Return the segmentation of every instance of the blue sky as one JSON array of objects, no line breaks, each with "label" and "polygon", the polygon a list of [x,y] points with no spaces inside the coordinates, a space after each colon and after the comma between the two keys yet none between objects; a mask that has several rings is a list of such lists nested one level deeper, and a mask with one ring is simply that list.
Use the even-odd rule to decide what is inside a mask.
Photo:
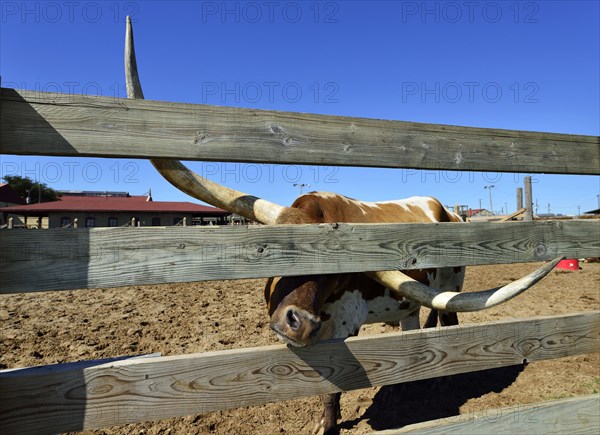
[{"label": "blue sky", "polygon": [[[378,118],[433,123],[592,135],[600,135],[600,14],[598,1],[364,2],[341,1],[173,2],[83,1],[73,2],[36,2],[4,1],[0,3],[0,71],[2,86],[37,90],[124,97],[123,51],[125,15],[133,17],[138,64],[145,95],[147,99]],[[418,195],[435,195],[445,204],[490,208],[489,190],[483,188],[491,184],[494,211],[515,210],[515,188],[523,186],[523,174],[324,167],[193,162],[191,168],[229,186],[288,205],[299,193],[298,183],[311,184],[306,190],[334,191],[365,200],[386,200]],[[0,175],[20,175],[38,179],[54,188],[68,190],[119,190],[141,195],[151,188],[155,200],[191,200],[164,181],[145,160],[49,158],[1,155]],[[600,177],[580,176],[534,175],[533,193],[539,212],[574,214],[599,207]]]}]

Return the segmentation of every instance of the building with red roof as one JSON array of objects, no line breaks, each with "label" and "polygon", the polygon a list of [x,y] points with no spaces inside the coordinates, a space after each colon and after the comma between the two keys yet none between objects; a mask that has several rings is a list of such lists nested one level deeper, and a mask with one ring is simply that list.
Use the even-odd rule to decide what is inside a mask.
[{"label": "building with red roof", "polygon": [[186,202],[153,201],[151,195],[132,196],[125,192],[74,192],[65,191],[59,192],[62,196],[60,200],[33,204],[8,206],[0,209],[3,214],[11,214],[23,216],[25,225],[31,226],[31,218],[35,222],[32,226],[41,227],[40,222],[47,220],[47,226],[51,228],[72,226],[87,227],[113,227],[130,225],[134,218],[135,225],[144,226],[201,225],[222,225],[227,224],[227,216],[231,213],[214,207]]},{"label": "building with red roof", "polygon": [[16,205],[21,205],[26,204],[26,200],[19,195],[9,184],[5,183],[0,183],[0,207],[4,207]]},{"label": "building with red roof", "polygon": [[18,205],[22,205],[26,204],[26,200],[22,197],[7,183],[0,183],[0,223],[0,227],[6,225],[8,217],[16,218],[18,223],[20,223],[18,216],[9,215],[8,213],[1,213],[4,208],[13,206]]}]

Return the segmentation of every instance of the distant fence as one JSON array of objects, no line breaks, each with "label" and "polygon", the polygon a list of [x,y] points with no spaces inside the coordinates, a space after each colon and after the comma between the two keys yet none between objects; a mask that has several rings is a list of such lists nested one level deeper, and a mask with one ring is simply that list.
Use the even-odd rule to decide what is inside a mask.
[{"label": "distant fence", "polygon": [[[395,383],[598,351],[600,344],[600,312],[576,314],[354,338],[342,342],[322,343],[311,349],[293,349],[277,346],[178,356],[73,363],[0,372],[0,432],[5,433],[47,433],[90,429]],[[2,88],[0,92],[0,151],[5,154],[151,158],[412,168],[600,175],[600,141],[598,137],[450,126],[147,101],[21,91]],[[600,220],[565,221],[452,224],[333,224],[282,226],[79,228],[36,231],[0,231],[0,293],[5,293],[272,276],[541,261],[564,255],[568,257],[600,257]],[[597,396],[544,405],[544,411],[562,418],[568,412],[582,412],[575,429],[592,431],[599,426],[600,416],[591,409],[599,402]],[[426,356],[417,362],[414,353]]]}]

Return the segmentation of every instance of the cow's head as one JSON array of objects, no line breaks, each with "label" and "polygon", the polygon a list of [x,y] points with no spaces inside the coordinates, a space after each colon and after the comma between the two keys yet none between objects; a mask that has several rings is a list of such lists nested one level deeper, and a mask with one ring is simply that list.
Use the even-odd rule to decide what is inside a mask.
[{"label": "cow's head", "polygon": [[[313,343],[325,334],[319,309],[329,298],[348,289],[348,278],[357,279],[355,274],[271,278],[268,282],[269,294],[268,300],[272,326],[279,336],[289,343],[301,346]],[[330,215],[326,215],[317,202],[298,199],[295,207],[287,207],[219,185],[191,171],[179,161],[168,159],[152,159],[152,163],[166,180],[191,196],[215,206],[263,224],[293,224],[327,222],[336,222],[336,210],[329,209]],[[527,276],[499,289],[470,293],[440,292],[419,282],[400,271],[370,272],[359,274],[361,279],[370,279],[406,298],[433,309],[449,311],[473,311],[497,305],[508,300],[524,291],[548,273],[561,258],[558,258]],[[144,98],[138,75],[135,57],[131,21],[127,16],[125,51],[125,65],[127,94],[128,98]]]},{"label": "cow's head", "polygon": [[330,335],[323,327],[321,309],[328,298],[332,295],[345,291],[344,275],[321,275],[317,276],[280,277],[268,279],[265,288],[265,298],[267,302],[271,328],[281,340],[293,346],[305,346],[320,340],[325,335],[326,339]]},{"label": "cow's head", "polygon": [[[265,288],[265,297],[270,318],[270,326],[280,340],[294,347],[308,346],[324,339],[345,337],[357,334],[369,315],[367,301],[382,297],[388,299],[389,291],[385,287],[361,273],[346,273],[305,276],[268,278]],[[405,313],[400,317],[405,317],[419,308],[418,304],[404,298],[397,298],[393,305],[397,311],[387,313],[391,322],[399,312]],[[417,277],[421,272],[413,274]]]}]

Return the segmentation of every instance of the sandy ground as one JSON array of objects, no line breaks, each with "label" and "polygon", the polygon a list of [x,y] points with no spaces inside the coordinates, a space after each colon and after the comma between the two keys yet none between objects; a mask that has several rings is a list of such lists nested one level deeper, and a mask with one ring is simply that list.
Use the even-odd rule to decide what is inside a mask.
[{"label": "sandy ground", "polygon": [[[227,281],[8,295],[0,295],[0,369],[158,352],[170,355],[256,346],[277,343],[269,328],[263,297],[263,280]],[[359,434],[463,413],[593,393],[600,391],[600,354],[596,353],[519,366],[379,388],[373,388],[342,394],[341,434]],[[310,433],[322,409],[317,397],[213,413],[110,428],[88,433],[107,434],[176,434],[199,433],[235,434]],[[581,264],[582,269],[576,272],[554,271],[538,285],[507,304],[482,312],[460,315],[462,324],[543,315],[563,314],[600,309],[600,264]],[[509,282],[533,270],[538,264],[509,265],[472,267],[467,270],[465,289],[470,290],[492,287]],[[376,334],[394,329],[389,326],[376,324],[365,327],[361,334]]]}]

